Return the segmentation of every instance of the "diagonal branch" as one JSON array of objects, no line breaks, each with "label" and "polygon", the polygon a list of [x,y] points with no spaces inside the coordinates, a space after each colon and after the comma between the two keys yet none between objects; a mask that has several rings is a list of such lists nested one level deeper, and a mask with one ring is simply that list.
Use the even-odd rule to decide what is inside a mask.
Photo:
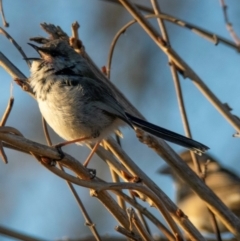
[{"label": "diagonal branch", "polygon": [[31,235],[24,234],[21,232],[1,226],[0,227],[0,234],[16,239],[20,240],[29,241],[43,241],[45,240],[34,237],[30,236]]},{"label": "diagonal branch", "polygon": [[2,0],[0,0],[0,14],[1,14],[4,27],[9,27],[9,23],[6,21],[3,8]]},{"label": "diagonal branch", "polygon": [[240,40],[235,31],[232,24],[230,23],[227,12],[227,5],[226,5],[224,0],[220,0],[221,8],[222,6],[224,18],[227,30],[229,31],[230,35],[234,41],[239,47],[240,45]]},{"label": "diagonal branch", "polygon": [[0,33],[4,35],[12,44],[13,42],[13,44],[22,56],[23,58],[26,62],[29,67],[31,66],[31,64],[29,60],[28,60],[26,55],[22,49],[19,45],[14,39],[14,38],[11,37],[10,34],[6,33],[8,32],[6,31],[2,28],[0,26]]}]

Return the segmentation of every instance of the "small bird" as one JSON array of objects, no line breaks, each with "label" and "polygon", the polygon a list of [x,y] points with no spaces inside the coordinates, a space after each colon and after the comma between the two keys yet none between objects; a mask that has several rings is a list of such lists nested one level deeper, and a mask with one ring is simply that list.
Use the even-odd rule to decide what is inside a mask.
[{"label": "small bird", "polygon": [[198,152],[203,152],[210,148],[198,142],[140,119],[126,112],[123,106],[117,101],[112,90],[102,81],[97,78],[84,58],[75,51],[66,41],[60,40],[53,40],[39,47],[30,43],[30,44],[39,54],[40,58],[27,58],[33,61],[30,69],[31,75],[29,79],[29,83],[33,90],[41,112],[46,121],[57,134],[68,141],[58,145],[58,147],[71,143],[91,143],[95,144],[93,150],[95,150],[102,139],[103,139],[123,125],[127,124],[132,128],[139,128],[147,132],[163,139],[169,141]]},{"label": "small bird", "polygon": [[[213,191],[225,204],[229,209],[239,217],[240,217],[240,177],[230,170],[225,168],[217,161],[209,155],[203,154],[197,157],[199,161],[202,170],[206,169],[206,175],[205,182]],[[173,177],[176,188],[176,202],[179,208],[187,215],[190,220],[198,230],[210,233],[214,232],[212,227],[208,210],[206,204],[191,190],[189,186],[184,183],[170,167],[166,167],[158,171],[162,174],[167,174]],[[189,151],[186,151],[180,154],[181,158],[188,164],[190,168],[194,169],[192,160],[191,155]],[[224,225],[217,219],[219,229],[222,233],[228,231]]]}]

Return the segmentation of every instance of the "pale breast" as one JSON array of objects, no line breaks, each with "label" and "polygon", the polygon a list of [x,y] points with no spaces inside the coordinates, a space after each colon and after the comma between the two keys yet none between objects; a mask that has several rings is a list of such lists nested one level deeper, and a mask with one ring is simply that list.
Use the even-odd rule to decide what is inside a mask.
[{"label": "pale breast", "polygon": [[46,101],[38,100],[40,110],[43,116],[52,129],[61,137],[66,140],[71,140],[86,137],[91,137],[90,142],[94,142],[99,141],[112,133],[121,126],[127,124],[118,118],[113,117],[109,116],[104,113],[98,108],[94,107],[91,103],[85,104],[79,101],[77,103],[68,99],[69,103],[65,105],[66,101],[57,102],[55,101]]}]

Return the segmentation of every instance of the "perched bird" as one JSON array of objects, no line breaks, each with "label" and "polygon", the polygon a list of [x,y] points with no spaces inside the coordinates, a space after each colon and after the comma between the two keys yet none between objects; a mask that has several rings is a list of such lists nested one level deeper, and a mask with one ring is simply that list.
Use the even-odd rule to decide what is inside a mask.
[{"label": "perched bird", "polygon": [[117,129],[121,126],[127,124],[133,128],[139,128],[147,132],[156,136],[198,152],[203,152],[209,148],[198,142],[140,119],[126,112],[122,105],[116,99],[111,89],[102,81],[97,78],[84,58],[80,55],[66,42],[62,40],[53,40],[40,47],[30,44],[39,54],[40,58],[28,58],[33,60],[31,68],[31,75],[29,81],[37,100],[41,113],[47,122],[57,134],[66,140],[70,143],[79,142],[96,143],[95,148],[99,144],[101,140]]},{"label": "perched bird", "polygon": [[[206,173],[205,182],[213,191],[225,204],[230,210],[240,217],[240,178],[233,172],[225,168],[217,161],[209,155],[203,154],[197,157],[199,161],[202,170],[206,169]],[[191,222],[195,225],[198,230],[213,233],[213,229],[211,223],[209,213],[206,205],[177,175],[170,167],[166,167],[158,171],[162,174],[167,174],[173,177],[176,188],[176,202],[179,208],[187,215]],[[181,158],[188,164],[190,168],[194,169],[192,160],[191,155],[189,151],[186,151],[180,154]],[[218,225],[220,232],[226,232],[228,231],[224,225],[217,219]]]}]

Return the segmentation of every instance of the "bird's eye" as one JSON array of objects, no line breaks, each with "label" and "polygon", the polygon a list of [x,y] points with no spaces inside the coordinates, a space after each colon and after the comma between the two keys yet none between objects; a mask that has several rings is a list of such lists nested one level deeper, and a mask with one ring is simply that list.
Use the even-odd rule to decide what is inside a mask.
[{"label": "bird's eye", "polygon": [[55,51],[51,51],[51,56],[54,57],[58,56],[59,54]]},{"label": "bird's eye", "polygon": [[66,56],[64,53],[58,51],[51,51],[50,54],[52,57],[64,58],[65,60]]}]

